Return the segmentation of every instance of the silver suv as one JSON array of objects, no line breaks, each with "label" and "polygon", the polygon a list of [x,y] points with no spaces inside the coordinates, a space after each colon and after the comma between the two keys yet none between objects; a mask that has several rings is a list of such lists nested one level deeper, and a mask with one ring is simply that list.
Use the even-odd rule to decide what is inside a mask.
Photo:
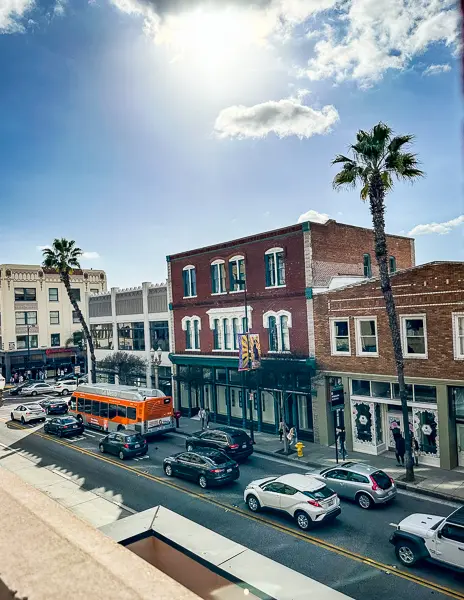
[{"label": "silver suv", "polygon": [[371,466],[361,463],[347,462],[338,466],[327,468],[321,471],[319,475],[315,475],[311,473],[306,474],[317,478],[324,483],[341,497],[354,500],[364,509],[369,509],[375,504],[384,504],[390,502],[396,497],[397,489],[394,480],[384,472]]}]

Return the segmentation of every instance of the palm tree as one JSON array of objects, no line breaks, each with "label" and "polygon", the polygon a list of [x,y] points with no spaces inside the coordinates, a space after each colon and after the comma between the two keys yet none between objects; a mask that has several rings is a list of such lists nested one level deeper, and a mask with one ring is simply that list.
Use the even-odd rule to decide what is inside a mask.
[{"label": "palm tree", "polygon": [[79,257],[82,255],[82,250],[75,245],[75,241],[63,238],[54,240],[51,248],[47,248],[43,250],[43,267],[53,269],[58,272],[65,287],[74,310],[78,317],[90,351],[91,363],[91,378],[94,383],[96,380],[96,360],[93,342],[89,329],[83,315],[71,289],[70,277],[74,269],[80,269]]},{"label": "palm tree", "polygon": [[331,164],[342,163],[342,170],[334,177],[333,184],[335,189],[346,187],[355,188],[358,183],[361,187],[360,197],[364,201],[368,200],[374,228],[375,254],[379,269],[381,289],[385,301],[396,365],[403,418],[406,450],[406,481],[414,481],[414,475],[407,401],[407,394],[404,377],[404,362],[398,318],[388,270],[388,253],[385,230],[385,196],[393,187],[393,178],[404,181],[412,181],[425,174],[418,168],[419,164],[416,155],[407,151],[415,136],[409,135],[393,136],[392,128],[381,122],[368,131],[359,130],[355,144],[350,146],[352,158],[338,154]]}]

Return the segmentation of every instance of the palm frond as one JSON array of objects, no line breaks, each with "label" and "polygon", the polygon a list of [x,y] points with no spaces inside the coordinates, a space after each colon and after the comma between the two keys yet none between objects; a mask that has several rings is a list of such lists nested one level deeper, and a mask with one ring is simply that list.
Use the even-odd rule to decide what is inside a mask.
[{"label": "palm frond", "polygon": [[385,191],[389,191],[393,186],[393,182],[390,174],[388,171],[384,171],[381,173],[381,177]]},{"label": "palm frond", "polygon": [[355,187],[357,182],[362,176],[362,169],[355,162],[351,161],[347,163],[345,163],[341,171],[334,177],[333,182],[333,186],[336,190],[341,187]]},{"label": "palm frond", "polygon": [[413,142],[415,136],[410,134],[398,136],[392,138],[388,146],[388,151],[391,153],[396,153],[405,145],[407,145]]},{"label": "palm frond", "polygon": [[339,163],[349,163],[354,162],[353,159],[350,158],[343,155],[337,155],[332,161],[332,165]]},{"label": "palm frond", "polygon": [[385,161],[385,165],[389,172],[397,177],[397,179],[410,179],[426,175],[423,171],[419,169],[419,162],[416,155],[411,153],[406,153],[396,152],[388,155]]}]

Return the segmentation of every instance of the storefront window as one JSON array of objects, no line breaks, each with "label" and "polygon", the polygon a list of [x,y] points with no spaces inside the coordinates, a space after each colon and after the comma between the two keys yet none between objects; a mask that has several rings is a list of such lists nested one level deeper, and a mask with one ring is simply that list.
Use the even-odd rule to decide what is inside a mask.
[{"label": "storefront window", "polygon": [[296,396],[298,405],[299,429],[307,430],[313,432],[313,422],[312,403],[312,399],[310,395],[303,395],[297,394]]},{"label": "storefront window", "polygon": [[38,336],[36,335],[25,335],[23,336],[17,336],[16,339],[16,346],[18,350],[21,349],[26,349],[27,347],[27,340],[29,336],[29,347],[32,348],[37,348],[38,346]]},{"label": "storefront window", "polygon": [[366,380],[356,380],[352,379],[352,394],[359,396],[371,396],[370,387],[370,381]]},{"label": "storefront window", "polygon": [[454,402],[454,408],[456,420],[461,421],[459,422],[464,422],[464,387],[452,387],[454,388],[449,388],[450,392],[450,396]]},{"label": "storefront window", "polygon": [[231,413],[231,417],[241,419],[242,417],[242,408],[240,404],[240,399],[241,389],[236,387],[229,388],[230,397]]},{"label": "storefront window", "polygon": [[372,431],[372,417],[369,405],[361,402],[359,403],[354,403],[353,407],[355,426],[355,433],[357,441],[371,444],[373,440]]},{"label": "storefront window", "polygon": [[436,390],[436,386],[420,385],[414,385],[414,394],[415,402],[425,402],[436,403],[437,401]]},{"label": "storefront window", "polygon": [[226,381],[226,369],[224,368],[217,368],[215,369],[216,381],[225,383]]},{"label": "storefront window", "polygon": [[211,381],[213,378],[213,369],[211,368],[203,368],[203,379],[209,381]]},{"label": "storefront window", "polygon": [[178,376],[181,378],[187,378],[188,376],[189,371],[189,367],[185,365],[180,365],[178,368]]},{"label": "storefront window", "polygon": [[220,415],[227,415],[226,389],[226,387],[221,385],[216,385],[217,407],[217,413]]},{"label": "storefront window", "polygon": [[420,410],[414,414],[415,436],[419,444],[419,449],[421,453],[435,455],[437,454],[437,427],[436,414],[434,411]]},{"label": "storefront window", "polygon": [[181,405],[181,407],[186,408],[188,408],[189,404],[188,399],[188,384],[182,382],[179,386]]},{"label": "storefront window", "polygon": [[384,442],[383,429],[382,407],[380,403],[376,403],[374,408],[375,412],[376,437],[376,442],[378,446]]},{"label": "storefront window", "polygon": [[387,398],[387,399],[391,398],[391,386],[389,382],[385,382],[371,381],[372,397],[383,398]]},{"label": "storefront window", "polygon": [[[410,384],[406,384],[407,398],[408,403],[413,401],[413,386]],[[394,383],[392,387],[393,387],[393,398],[398,400],[400,399],[399,390],[399,384],[395,383]]]},{"label": "storefront window", "polygon": [[240,385],[242,382],[241,372],[240,371],[239,373],[237,369],[229,369],[229,382],[232,384],[236,384]]}]

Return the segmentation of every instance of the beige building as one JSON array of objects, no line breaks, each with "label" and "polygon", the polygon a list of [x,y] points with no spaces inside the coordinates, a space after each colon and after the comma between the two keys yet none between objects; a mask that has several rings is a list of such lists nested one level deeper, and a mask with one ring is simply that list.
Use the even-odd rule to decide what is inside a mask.
[{"label": "beige building", "polygon": [[[54,375],[58,367],[67,367],[84,362],[84,355],[81,356],[77,344],[67,344],[68,340],[81,330],[81,326],[69,300],[66,290],[57,273],[49,269],[45,269],[38,265],[24,265],[2,264],[0,268],[0,369],[8,380],[12,373],[31,370],[33,378],[41,369],[46,369],[49,375]],[[71,285],[83,314],[87,317],[86,295],[106,291],[107,284],[105,272],[100,270],[84,270],[75,270],[71,277]]]}]

